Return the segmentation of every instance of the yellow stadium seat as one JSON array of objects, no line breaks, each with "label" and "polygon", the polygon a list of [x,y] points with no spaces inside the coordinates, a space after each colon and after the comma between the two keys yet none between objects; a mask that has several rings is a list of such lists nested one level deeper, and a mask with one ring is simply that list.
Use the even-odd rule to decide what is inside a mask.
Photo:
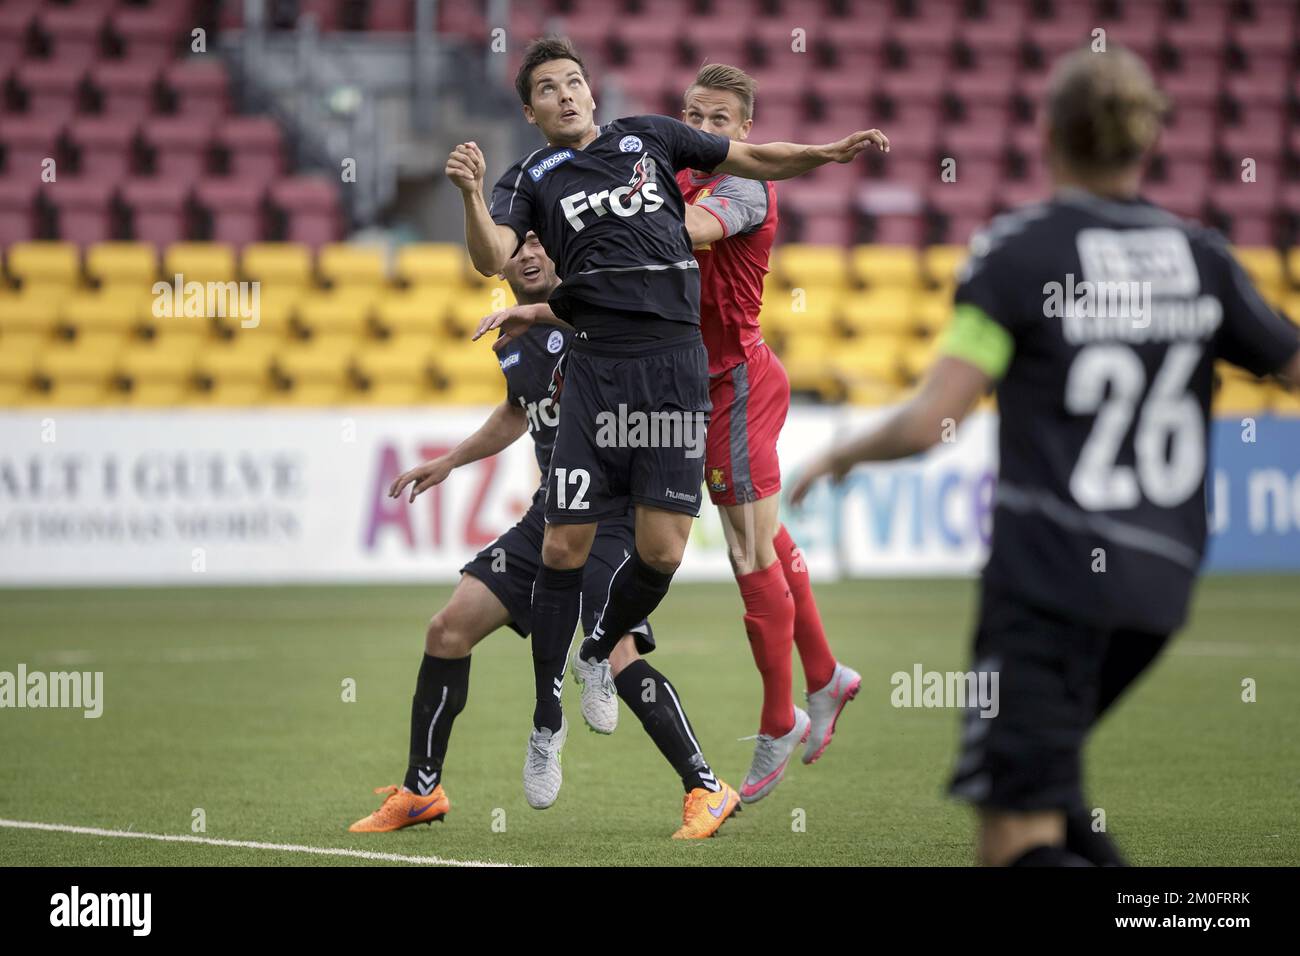
[{"label": "yellow stadium seat", "polygon": [[789,339],[779,355],[787,372],[793,391],[814,392],[825,400],[835,400],[842,396],[843,386],[831,367],[835,349],[843,345],[844,340],[832,335],[807,332]]},{"label": "yellow stadium seat", "polygon": [[206,404],[242,406],[265,401],[271,387],[270,369],[275,349],[282,347],[282,341],[266,335],[250,334],[250,330],[245,330],[228,340],[215,340],[204,343],[195,360],[196,393],[190,396],[192,400]]},{"label": "yellow stadium seat", "polygon": [[8,274],[26,290],[38,287],[60,287],[74,290],[80,283],[80,265],[77,247],[72,243],[52,241],[25,241],[12,244],[5,255]]},{"label": "yellow stadium seat", "polygon": [[258,242],[247,245],[243,250],[240,261],[242,272],[246,279],[261,282],[263,295],[270,288],[282,288],[303,289],[313,285],[312,264],[310,250],[304,245],[287,242]]},{"label": "yellow stadium seat", "polygon": [[197,242],[178,242],[169,246],[165,252],[161,279],[174,286],[177,274],[181,276],[182,285],[191,282],[231,282],[237,279],[235,254],[232,247],[221,243]]},{"label": "yellow stadium seat", "polygon": [[432,353],[431,360],[441,386],[448,391],[457,391],[462,397],[456,401],[464,401],[463,396],[473,389],[480,395],[490,391],[489,403],[499,402],[505,395],[505,385],[496,354],[487,341],[472,342],[449,342]]},{"label": "yellow stadium seat", "polygon": [[363,401],[380,404],[409,404],[431,398],[434,381],[431,372],[430,348],[396,347],[384,345],[360,349],[353,358],[353,371],[358,384],[357,398]]},{"label": "yellow stadium seat", "polygon": [[1223,377],[1212,398],[1212,413],[1233,415],[1240,414],[1252,415],[1266,412],[1269,406],[1270,397],[1264,384],[1235,372]]},{"label": "yellow stadium seat", "polygon": [[1300,393],[1293,389],[1287,390],[1275,385],[1270,385],[1268,390],[1270,407],[1271,411],[1276,414],[1291,417],[1300,416]]},{"label": "yellow stadium seat", "polygon": [[883,287],[915,287],[921,284],[920,262],[916,250],[905,246],[865,244],[853,247],[849,254],[851,276],[856,283],[872,288]]},{"label": "yellow stadium seat", "polygon": [[398,249],[396,259],[396,275],[399,280],[412,286],[442,286],[453,289],[465,285],[468,268],[466,253],[461,245],[453,243],[417,243],[403,246]]},{"label": "yellow stadium seat", "polygon": [[125,350],[116,363],[116,380],[124,400],[134,405],[155,406],[167,406],[181,403],[193,384],[197,350],[186,352],[163,350],[153,347],[136,345]]},{"label": "yellow stadium seat", "polygon": [[876,406],[892,404],[900,401],[906,390],[894,383],[875,380],[859,380],[847,383],[847,389],[846,400],[852,404],[864,406]]},{"label": "yellow stadium seat", "polygon": [[1232,251],[1252,280],[1269,302],[1275,305],[1279,304],[1287,285],[1282,257],[1276,249],[1265,247],[1234,247]]},{"label": "yellow stadium seat", "polygon": [[144,296],[151,296],[153,286],[158,279],[158,260],[155,248],[152,244],[140,242],[105,242],[92,245],[86,254],[86,274],[104,291],[131,292]]},{"label": "yellow stadium seat", "polygon": [[920,295],[915,302],[913,316],[915,328],[926,335],[934,335],[947,326],[951,319],[953,311],[953,301],[951,295],[946,293],[929,293]]},{"label": "yellow stadium seat", "polygon": [[450,290],[435,287],[424,287],[399,295],[384,297],[376,304],[372,317],[372,323],[378,335],[397,337],[411,335],[423,335],[435,340],[445,338],[447,334],[447,316],[452,295]]},{"label": "yellow stadium seat", "polygon": [[386,282],[387,274],[385,251],[380,247],[343,243],[330,243],[323,246],[318,253],[317,270],[322,279],[335,288],[378,288]]},{"label": "yellow stadium seat", "polygon": [[282,403],[310,405],[334,404],[342,401],[350,385],[351,358],[355,347],[353,342],[327,338],[308,346],[295,346],[277,350],[273,363],[274,377],[280,392],[276,401]]},{"label": "yellow stadium seat", "polygon": [[359,337],[367,332],[367,321],[373,299],[346,295],[316,294],[299,300],[294,310],[292,325],[297,333],[306,337],[341,336]]},{"label": "yellow stadium seat", "polygon": [[447,326],[454,335],[464,337],[472,335],[484,317],[503,308],[513,305],[515,301],[507,288],[503,295],[499,288],[485,286],[480,289],[462,291],[454,295],[449,304],[447,312]]},{"label": "yellow stadium seat", "polygon": [[805,333],[824,335],[832,332],[841,304],[841,296],[828,288],[816,290],[802,290],[808,294],[800,294],[799,290],[780,292],[765,299],[760,314],[760,323],[765,333],[770,333],[783,338],[792,337]]},{"label": "yellow stadium seat", "polygon": [[914,316],[916,296],[910,287],[879,287],[844,298],[840,308],[840,322],[852,334],[881,333],[911,333],[916,327]]},{"label": "yellow stadium seat", "polygon": [[[105,335],[126,336],[139,326],[145,313],[141,302],[134,296],[115,296],[98,293],[84,293],[73,296],[61,304],[59,311],[59,324],[62,331],[80,338]],[[172,319],[173,322],[192,321]]]},{"label": "yellow stadium seat", "polygon": [[37,366],[37,357],[41,341],[34,338],[21,338],[16,342],[9,338],[0,339],[0,406],[10,406],[22,403],[33,385],[33,379]]},{"label": "yellow stadium seat", "polygon": [[927,247],[922,254],[922,262],[923,278],[931,287],[950,288],[955,285],[958,273],[969,255],[969,246],[958,244],[940,244]]},{"label": "yellow stadium seat", "polygon": [[848,271],[843,247],[789,243],[776,247],[772,257],[772,273],[780,283],[792,288],[842,288],[848,284]]},{"label": "yellow stadium seat", "polygon": [[916,380],[924,376],[936,359],[938,339],[922,339],[911,342],[903,351],[900,356],[900,360],[903,372],[907,380]]},{"label": "yellow stadium seat", "polygon": [[12,334],[30,334],[51,335],[57,327],[61,299],[36,293],[17,296],[0,298],[0,336]]},{"label": "yellow stadium seat", "polygon": [[829,359],[830,366],[850,387],[861,381],[873,381],[896,386],[903,380],[901,361],[902,354],[916,341],[910,337],[893,334],[871,334],[852,339],[836,346]]},{"label": "yellow stadium seat", "polygon": [[49,404],[68,407],[95,406],[113,403],[115,398],[111,391],[112,373],[116,357],[124,342],[107,347],[97,342],[93,347],[84,345],[57,347],[44,350],[38,355],[36,375],[45,393],[41,400]]}]

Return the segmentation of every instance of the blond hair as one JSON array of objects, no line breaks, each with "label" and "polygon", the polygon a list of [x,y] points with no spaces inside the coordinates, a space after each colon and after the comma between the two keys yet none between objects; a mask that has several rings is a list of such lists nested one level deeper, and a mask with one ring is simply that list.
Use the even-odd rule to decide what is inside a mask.
[{"label": "blond hair", "polygon": [[729,91],[735,94],[740,100],[744,120],[752,119],[757,83],[754,78],[739,68],[727,64],[713,63],[702,66],[688,90],[698,88]]},{"label": "blond hair", "polygon": [[1089,171],[1108,171],[1133,164],[1154,145],[1168,107],[1167,99],[1159,92],[1143,60],[1124,48],[1113,48],[1107,52],[1077,51],[1063,58],[1054,69],[1048,88],[1046,112],[1050,143],[1068,165]]}]

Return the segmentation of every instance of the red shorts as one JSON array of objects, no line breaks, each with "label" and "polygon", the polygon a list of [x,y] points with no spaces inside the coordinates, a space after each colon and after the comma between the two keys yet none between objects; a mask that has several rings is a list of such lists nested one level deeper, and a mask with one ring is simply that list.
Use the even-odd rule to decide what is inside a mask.
[{"label": "red shorts", "polygon": [[746,361],[710,378],[710,396],[712,408],[707,434],[705,466],[705,480],[714,505],[731,505],[750,502],[778,493],[781,487],[776,445],[789,409],[790,387],[788,376],[777,356],[761,342],[749,355]]}]

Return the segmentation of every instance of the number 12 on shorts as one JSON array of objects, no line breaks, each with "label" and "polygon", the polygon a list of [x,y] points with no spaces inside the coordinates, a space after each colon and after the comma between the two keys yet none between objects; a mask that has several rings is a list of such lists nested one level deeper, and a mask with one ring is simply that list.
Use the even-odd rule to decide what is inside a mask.
[{"label": "number 12 on shorts", "polygon": [[[591,503],[585,500],[590,484],[590,475],[587,469],[577,469],[555,468],[554,472],[556,483],[556,500],[558,508],[564,510],[588,510]],[[569,486],[576,486],[571,501],[569,497]]]}]

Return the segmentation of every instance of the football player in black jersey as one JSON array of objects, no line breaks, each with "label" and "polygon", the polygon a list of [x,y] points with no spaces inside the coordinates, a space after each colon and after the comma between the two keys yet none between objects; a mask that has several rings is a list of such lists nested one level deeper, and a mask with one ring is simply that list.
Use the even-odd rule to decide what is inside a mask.
[{"label": "football player in black jersey", "polygon": [[1219,358],[1257,374],[1300,384],[1300,332],[1265,303],[1218,234],[1163,212],[1138,196],[1142,170],[1158,136],[1165,103],[1139,58],[1114,47],[1108,52],[1079,51],[1057,65],[1046,99],[1046,153],[1055,189],[1051,200],[1000,216],[975,238],[955,295],[955,313],[936,362],[914,396],[869,432],[814,459],[791,493],[797,504],[821,475],[839,479],[857,462],[903,458],[931,448],[994,385],[999,407],[999,473],[989,560],[983,572],[973,670],[999,674],[999,707],[991,718],[968,708],[951,792],[979,808],[981,862],[991,865],[1121,865],[1113,842],[1090,827],[1081,781],[1082,745],[1098,719],[1149,665],[1184,619],[1207,539],[1206,492],[1213,365]]},{"label": "football player in black jersey", "polygon": [[[564,365],[560,425],[548,480],[543,560],[533,589],[533,641],[549,653],[558,673],[578,621],[584,564],[599,521],[635,506],[635,548],[614,576],[594,634],[580,648],[574,676],[626,702],[678,774],[686,792],[678,838],[710,837],[739,804],[738,794],[710,770],[674,687],[643,659],[615,672],[610,656],[617,640],[661,602],[682,557],[693,518],[699,513],[703,475],[704,432],[709,410],[707,356],[699,331],[699,273],[685,226],[685,205],[674,176],[680,169],[717,170],[759,180],[787,179],[829,162],[847,162],[869,147],[889,147],[879,130],[860,131],[830,145],[752,144],[704,132],[663,116],[635,116],[596,126],[595,105],[581,58],[567,40],[547,37],[526,49],[516,82],[526,118],[540,129],[547,144],[511,166],[495,185],[490,207],[483,196],[486,161],[475,143],[459,144],[447,160],[446,173],[463,194],[467,246],[476,268],[485,275],[498,271],[530,230],[537,233],[563,280],[548,308],[577,331]],[[501,326],[507,338],[541,317],[531,309],[495,314],[478,332]],[[547,727],[562,721],[554,707]]]},{"label": "football player in black jersey", "polygon": [[[349,828],[354,832],[386,832],[444,817],[451,806],[442,784],[442,770],[453,722],[466,704],[472,647],[497,629],[507,625],[525,638],[531,630],[531,589],[540,561],[543,531],[544,484],[522,519],[468,562],[448,603],[429,622],[411,710],[409,763],[403,785],[377,789],[388,796],[378,809]],[[543,480],[547,472],[558,421],[558,407],[549,394],[554,366],[569,344],[569,331],[541,325],[517,338],[498,357],[506,383],[506,396],[479,429],[446,454],[401,474],[391,483],[390,497],[399,497],[410,487],[409,501],[445,480],[455,468],[498,454],[526,432],[530,433]],[[613,572],[633,547],[633,525],[630,515],[601,521],[586,565],[583,634],[590,634]],[[564,737],[535,727],[529,739],[524,768],[525,795],[532,807],[542,810],[554,803],[561,785],[558,755]],[[553,264],[531,232],[517,254],[504,267],[503,274],[519,303],[544,302],[558,283]],[[624,666],[653,649],[654,640],[648,621],[641,621],[616,646],[613,657]],[[549,663],[535,668],[538,699],[559,700],[563,674],[550,674]]]}]

